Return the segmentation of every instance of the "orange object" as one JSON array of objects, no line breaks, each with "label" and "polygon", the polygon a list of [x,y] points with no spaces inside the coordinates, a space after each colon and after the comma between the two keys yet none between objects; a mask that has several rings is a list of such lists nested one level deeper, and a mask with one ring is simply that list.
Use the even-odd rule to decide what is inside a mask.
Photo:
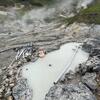
[{"label": "orange object", "polygon": [[40,48],[39,51],[39,57],[41,58],[45,57],[45,50],[42,48]]}]

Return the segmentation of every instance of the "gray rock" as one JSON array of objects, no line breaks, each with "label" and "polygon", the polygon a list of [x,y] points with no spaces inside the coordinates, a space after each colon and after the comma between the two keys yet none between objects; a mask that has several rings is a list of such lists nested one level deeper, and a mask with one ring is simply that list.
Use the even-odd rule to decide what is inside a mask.
[{"label": "gray rock", "polygon": [[81,74],[79,75],[83,75],[87,72],[99,72],[100,70],[100,59],[96,56],[92,57],[90,57],[88,61],[85,63],[80,64],[78,68],[74,69],[77,70],[75,71]]},{"label": "gray rock", "polygon": [[[96,39],[98,38],[94,39],[90,38],[91,39],[87,39],[84,43],[83,46],[83,50],[85,50],[85,51],[90,53],[94,55],[92,52],[93,50],[94,52],[94,48],[100,47],[100,39]],[[98,52],[98,49],[96,49],[95,54]]]},{"label": "gray rock", "polygon": [[94,68],[93,66],[93,71],[98,72],[100,71],[100,64],[97,64]]},{"label": "gray rock", "polygon": [[2,69],[0,69],[0,76],[2,73]]},{"label": "gray rock", "polygon": [[92,45],[90,41],[90,43],[84,42],[83,47],[82,46],[83,50],[84,50],[89,53],[91,53],[91,51],[94,46],[93,43]]},{"label": "gray rock", "polygon": [[11,94],[11,89],[9,88],[6,89],[5,97],[12,95]]},{"label": "gray rock", "polygon": [[32,100],[32,91],[29,87],[26,79],[22,79],[18,80],[18,81],[16,85],[13,89],[13,95],[15,99],[13,100]]},{"label": "gray rock", "polygon": [[92,93],[84,84],[80,83],[77,84],[73,83],[74,84],[61,85],[57,85],[51,88],[48,94],[46,95],[45,100],[96,100],[95,96],[92,94]]},{"label": "gray rock", "polygon": [[100,48],[94,48],[91,53],[92,58],[94,56],[100,55]]},{"label": "gray rock", "polygon": [[79,69],[80,75],[81,75],[85,73],[86,73],[87,69],[87,65],[86,67],[85,63],[81,64],[80,63]]},{"label": "gray rock", "polygon": [[66,73],[65,77],[67,80],[71,80],[75,78],[75,73],[71,71],[68,73]]},{"label": "gray rock", "polygon": [[2,70],[6,70],[7,68],[5,65],[2,69]]},{"label": "gray rock", "polygon": [[95,62],[95,66],[93,67],[93,71],[98,72],[100,71],[100,58],[97,57],[94,61]]},{"label": "gray rock", "polygon": [[89,89],[93,90],[97,89],[97,82],[95,81],[96,77],[96,73],[87,73],[82,77],[82,81]]}]

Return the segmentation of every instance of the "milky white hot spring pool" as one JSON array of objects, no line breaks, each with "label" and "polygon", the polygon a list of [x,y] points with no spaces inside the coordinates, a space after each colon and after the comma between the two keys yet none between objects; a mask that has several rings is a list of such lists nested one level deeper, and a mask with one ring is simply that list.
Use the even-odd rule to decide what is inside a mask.
[{"label": "milky white hot spring pool", "polygon": [[[85,52],[80,49],[82,48],[78,49],[78,51],[75,56],[73,60],[73,55],[75,54],[77,47],[81,45],[81,43],[68,43],[64,45],[59,48],[61,49],[52,52],[48,54],[43,58],[39,58],[36,62],[30,63],[24,66],[22,72],[23,77],[26,78],[27,78],[29,86],[33,89],[33,99],[31,100],[44,100],[46,94],[53,85],[53,81],[54,82],[58,79],[60,74],[64,71],[65,68],[70,65],[70,68],[66,71],[68,72],[69,70],[73,70],[74,72],[75,67],[76,67],[81,63],[85,62],[88,58],[89,54]],[[69,63],[73,62],[72,63],[72,64]]]}]

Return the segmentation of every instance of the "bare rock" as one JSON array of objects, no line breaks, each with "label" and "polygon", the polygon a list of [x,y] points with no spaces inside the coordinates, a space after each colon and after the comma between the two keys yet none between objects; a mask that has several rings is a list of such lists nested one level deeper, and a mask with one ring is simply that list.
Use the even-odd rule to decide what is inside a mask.
[{"label": "bare rock", "polygon": [[7,97],[11,95],[11,89],[9,88],[6,89],[5,97]]},{"label": "bare rock", "polygon": [[[100,53],[98,49],[95,49],[100,46],[100,39],[92,39],[91,38],[85,41],[83,45],[83,48],[87,52],[91,53],[92,55],[97,54],[97,52]],[[95,51],[95,50],[97,50]],[[95,52],[95,53],[94,53]]]},{"label": "bare rock", "polygon": [[93,66],[93,71],[98,72],[100,71],[100,63],[98,63],[94,68]]},{"label": "bare rock", "polygon": [[94,96],[90,90],[83,84],[81,83],[77,83],[79,84],[73,84],[61,85],[57,85],[51,88],[48,94],[46,95],[45,100],[96,100],[95,96]]},{"label": "bare rock", "polygon": [[13,95],[15,99],[16,100],[32,100],[32,91],[29,87],[26,79],[22,79],[18,80],[18,81],[16,85],[13,89]]},{"label": "bare rock", "polygon": [[13,75],[13,70],[10,70],[9,73],[9,75]]},{"label": "bare rock", "polygon": [[0,76],[2,73],[2,69],[0,69]]},{"label": "bare rock", "polygon": [[94,90],[98,89],[97,88],[97,82],[95,81],[96,77],[96,73],[87,73],[82,77],[82,81],[89,89]]}]

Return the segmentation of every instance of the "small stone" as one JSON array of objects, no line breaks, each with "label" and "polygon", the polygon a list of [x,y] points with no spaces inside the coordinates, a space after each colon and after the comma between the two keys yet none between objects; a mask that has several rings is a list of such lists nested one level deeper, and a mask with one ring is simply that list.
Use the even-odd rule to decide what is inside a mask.
[{"label": "small stone", "polygon": [[50,67],[53,65],[49,64]]},{"label": "small stone", "polygon": [[14,87],[15,84],[14,83],[10,83],[9,85],[10,87]]},{"label": "small stone", "polygon": [[7,67],[5,65],[2,69],[2,70],[6,70]]},{"label": "small stone", "polygon": [[2,94],[0,94],[0,99],[2,96]]},{"label": "small stone", "polygon": [[98,72],[100,71],[100,63],[98,63],[98,65],[97,63],[95,67],[93,67],[93,71]]},{"label": "small stone", "polygon": [[89,89],[94,90],[98,88],[97,86],[97,82],[95,81],[96,77],[96,73],[86,73],[82,78],[82,82],[88,86],[88,88],[91,88]]},{"label": "small stone", "polygon": [[4,90],[5,88],[4,84],[1,89]]},{"label": "small stone", "polygon": [[13,71],[12,69],[9,73],[9,75],[13,75]]},{"label": "small stone", "polygon": [[5,83],[5,86],[8,87],[8,83]]},{"label": "small stone", "polygon": [[23,63],[20,61],[19,60],[18,65],[21,65]]},{"label": "small stone", "polygon": [[0,76],[2,73],[2,69],[0,69]]},{"label": "small stone", "polygon": [[10,79],[9,80],[10,85],[12,83],[14,83],[14,79],[12,78]]},{"label": "small stone", "polygon": [[6,88],[6,92],[5,95],[7,98],[10,94],[11,96],[11,89],[10,88]]},{"label": "small stone", "polygon": [[13,97],[12,96],[8,96],[7,99],[8,100],[13,100]]},{"label": "small stone", "polygon": [[7,78],[6,77],[5,82],[8,82],[10,80]]},{"label": "small stone", "polygon": [[5,74],[3,77],[3,79],[4,81],[7,77]]},{"label": "small stone", "polygon": [[1,87],[0,91],[0,95],[3,91],[3,90]]}]

